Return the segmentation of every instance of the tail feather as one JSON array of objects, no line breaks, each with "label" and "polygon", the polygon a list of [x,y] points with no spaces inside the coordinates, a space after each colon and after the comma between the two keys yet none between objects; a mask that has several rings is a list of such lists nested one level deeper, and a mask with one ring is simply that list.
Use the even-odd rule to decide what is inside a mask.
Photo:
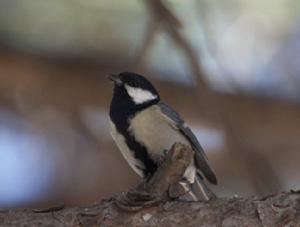
[{"label": "tail feather", "polygon": [[179,198],[180,200],[189,201],[207,201],[217,197],[216,196],[208,187],[202,179],[197,176],[195,179],[195,183],[191,184],[185,181],[182,181],[175,185],[172,185],[169,190],[169,194],[171,198]]},{"label": "tail feather", "polygon": [[194,184],[191,185],[192,193],[194,193],[197,198],[198,201],[207,201],[216,198],[216,196],[212,190],[206,185],[205,181],[204,181],[198,177],[196,177],[195,180]]}]

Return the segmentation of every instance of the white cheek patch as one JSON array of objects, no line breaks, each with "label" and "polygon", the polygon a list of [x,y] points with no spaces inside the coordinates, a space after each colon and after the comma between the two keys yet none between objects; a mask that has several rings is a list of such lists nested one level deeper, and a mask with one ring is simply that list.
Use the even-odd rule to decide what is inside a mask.
[{"label": "white cheek patch", "polygon": [[127,92],[132,99],[136,104],[140,104],[148,102],[152,100],[154,100],[158,98],[157,95],[155,95],[149,91],[139,88],[132,87],[126,84],[125,87],[127,91]]}]

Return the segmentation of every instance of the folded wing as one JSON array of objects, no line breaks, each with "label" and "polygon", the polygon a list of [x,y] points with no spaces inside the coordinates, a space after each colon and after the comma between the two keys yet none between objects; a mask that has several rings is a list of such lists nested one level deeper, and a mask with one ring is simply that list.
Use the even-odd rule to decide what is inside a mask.
[{"label": "folded wing", "polygon": [[213,184],[217,184],[217,179],[213,171],[209,165],[208,159],[196,137],[190,128],[186,125],[184,121],[176,111],[166,104],[162,102],[159,102],[158,104],[163,114],[165,114],[168,119],[170,119],[171,124],[175,127],[188,139],[192,146],[195,152],[195,162],[197,169],[199,169],[204,175],[209,182]]}]

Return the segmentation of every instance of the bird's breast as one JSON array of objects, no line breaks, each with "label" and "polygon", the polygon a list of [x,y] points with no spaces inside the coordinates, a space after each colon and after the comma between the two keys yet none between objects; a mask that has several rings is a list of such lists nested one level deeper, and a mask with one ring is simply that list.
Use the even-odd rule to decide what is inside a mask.
[{"label": "bird's breast", "polygon": [[175,142],[180,142],[189,146],[191,145],[187,140],[179,131],[174,123],[164,115],[161,112],[159,106],[154,105],[136,114],[130,121],[129,128],[130,133],[135,137],[136,141],[144,145],[147,149],[149,156],[154,160],[158,159],[165,150],[168,151]]},{"label": "bird's breast", "polygon": [[126,141],[123,135],[118,132],[116,128],[114,123],[111,120],[110,122],[110,131],[113,138],[126,161],[128,162],[131,167],[139,176],[143,177],[143,172],[140,170],[144,168],[144,167],[143,163],[139,160],[134,157],[134,151],[131,150],[126,143]]}]

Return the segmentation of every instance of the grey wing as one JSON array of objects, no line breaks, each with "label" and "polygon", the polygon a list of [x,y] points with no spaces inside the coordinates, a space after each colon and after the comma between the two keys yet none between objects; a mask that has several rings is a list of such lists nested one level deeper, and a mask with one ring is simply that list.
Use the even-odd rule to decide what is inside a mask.
[{"label": "grey wing", "polygon": [[172,120],[176,126],[187,139],[188,139],[192,146],[195,151],[195,162],[197,167],[204,175],[209,182],[213,184],[217,184],[217,179],[213,171],[209,165],[207,157],[203,149],[191,129],[186,125],[184,121],[176,111],[166,104],[162,102],[159,102],[158,105],[160,108],[163,114],[165,114],[168,118]]}]

